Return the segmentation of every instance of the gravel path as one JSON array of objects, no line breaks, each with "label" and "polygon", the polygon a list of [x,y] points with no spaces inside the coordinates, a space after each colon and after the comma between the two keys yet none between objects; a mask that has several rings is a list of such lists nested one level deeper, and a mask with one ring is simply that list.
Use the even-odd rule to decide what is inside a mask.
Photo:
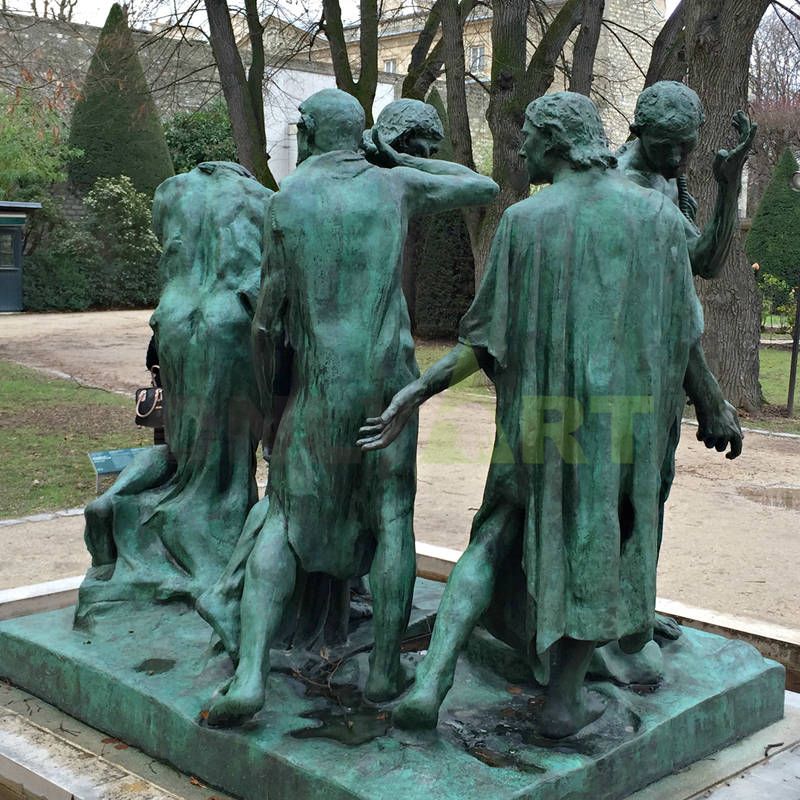
[{"label": "gravel path", "polygon": [[[800,439],[748,434],[743,455],[733,463],[696,442],[693,428],[685,424],[678,456],[678,474],[668,506],[666,531],[659,576],[659,595],[696,606],[800,628]],[[493,404],[485,399],[444,394],[428,403],[422,410],[416,526],[418,540],[460,549],[467,541],[472,516],[480,503],[493,435]],[[0,315],[0,358],[71,375],[86,383],[128,393],[145,379],[144,356],[149,336],[148,311],[69,314]],[[80,516],[0,527],[3,557],[0,567],[0,588],[81,573],[89,563],[83,547]]]}]

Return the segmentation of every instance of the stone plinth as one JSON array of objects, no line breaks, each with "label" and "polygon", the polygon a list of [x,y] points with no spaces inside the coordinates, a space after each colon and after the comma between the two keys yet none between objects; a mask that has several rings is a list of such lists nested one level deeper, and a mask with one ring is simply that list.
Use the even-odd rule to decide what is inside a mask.
[{"label": "stone plinth", "polygon": [[[326,681],[272,673],[267,706],[250,724],[228,731],[207,728],[201,715],[215,689],[231,674],[230,660],[210,647],[210,629],[191,611],[165,606],[141,610],[120,607],[89,634],[73,630],[70,608],[0,623],[0,675],[78,718],[228,792],[251,800],[370,800],[423,797],[429,800],[530,798],[534,800],[616,800],[781,718],[784,671],[747,645],[687,628],[679,641],[665,647],[666,678],[655,692],[620,688],[605,682],[591,686],[608,700],[606,714],[575,737],[555,744],[537,736],[534,721],[541,690],[526,684],[511,685],[489,669],[462,659],[436,733],[412,734],[390,728],[390,709],[376,709],[360,704],[358,686],[363,683],[367,657],[364,651],[331,668]],[[425,608],[435,603],[436,589],[421,581],[416,618],[425,619]],[[424,638],[409,646],[424,648]]]}]

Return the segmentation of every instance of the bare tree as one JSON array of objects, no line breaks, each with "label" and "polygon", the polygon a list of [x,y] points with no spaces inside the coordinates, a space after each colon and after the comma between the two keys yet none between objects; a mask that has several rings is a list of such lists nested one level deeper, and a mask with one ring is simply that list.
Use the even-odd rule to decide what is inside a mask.
[{"label": "bare tree", "polygon": [[[477,218],[468,219],[476,266],[476,285],[480,280],[493,236],[503,212],[510,206],[528,195],[529,181],[526,168],[518,153],[521,142],[521,130],[527,105],[548,91],[554,82],[558,63],[571,36],[586,21],[588,27],[596,26],[599,4],[601,17],[603,0],[567,0],[553,16],[548,4],[536,0],[508,0],[494,4],[492,26],[492,63],[490,97],[487,118],[493,138],[492,161],[492,175],[501,187],[496,200]],[[583,39],[582,63],[592,62],[594,58],[589,49],[597,47],[598,36],[591,30]],[[529,58],[528,24],[531,13],[539,26],[540,38]],[[454,70],[451,80],[459,80]]]},{"label": "bare tree", "polygon": [[605,0],[598,0],[598,2],[587,4],[578,36],[573,49],[573,56],[569,87],[569,90],[589,96],[593,85],[595,57],[603,24],[603,14],[605,7]]},{"label": "bare tree", "polygon": [[[267,80],[268,55],[270,70],[277,71],[305,49],[313,39],[310,7],[301,2],[290,15],[285,13],[287,6],[279,0],[244,0],[243,8],[236,7],[226,0],[203,0],[206,18],[200,26],[193,21],[201,0],[193,0],[167,25],[160,25],[145,46],[150,48],[157,41],[170,44],[176,57],[182,42],[188,38],[190,45],[203,38],[210,46],[230,118],[239,161],[257,176],[260,182],[272,189],[277,189],[277,183],[269,167],[264,112],[264,90]],[[267,53],[265,38],[269,28],[271,52]],[[207,81],[215,76],[205,75],[197,79]],[[187,76],[181,75],[180,80],[185,83]],[[168,56],[162,55],[162,61],[168,61]]]},{"label": "bare tree", "polygon": [[263,80],[264,72],[263,31],[255,0],[246,0],[248,30],[252,53],[251,68],[246,72],[233,30],[230,11],[226,0],[205,0],[211,43],[230,117],[240,163],[250,170],[260,182],[272,189],[277,189],[277,183],[268,166],[267,145],[264,125],[263,100]]},{"label": "bare tree", "polygon": [[[35,17],[51,18],[62,21],[72,21],[74,11],[77,4],[77,0],[42,0],[41,8],[37,0],[31,0],[31,9]],[[3,11],[7,10],[7,3],[3,0],[2,7]]]}]

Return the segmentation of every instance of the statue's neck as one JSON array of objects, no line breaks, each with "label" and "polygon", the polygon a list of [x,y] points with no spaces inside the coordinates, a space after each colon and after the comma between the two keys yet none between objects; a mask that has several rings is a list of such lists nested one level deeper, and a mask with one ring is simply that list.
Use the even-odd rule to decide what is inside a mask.
[{"label": "statue's neck", "polygon": [[657,171],[647,159],[639,139],[635,139],[629,146],[626,152],[626,168],[633,169],[645,173],[653,173]]}]

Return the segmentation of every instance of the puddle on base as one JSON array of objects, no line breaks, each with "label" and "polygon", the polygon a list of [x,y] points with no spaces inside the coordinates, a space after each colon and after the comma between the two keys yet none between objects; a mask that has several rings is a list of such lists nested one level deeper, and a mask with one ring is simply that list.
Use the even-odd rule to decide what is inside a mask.
[{"label": "puddle on base", "polygon": [[143,661],[133,669],[137,672],[141,672],[150,675],[164,674],[174,668],[176,661],[172,659],[151,658]]}]

